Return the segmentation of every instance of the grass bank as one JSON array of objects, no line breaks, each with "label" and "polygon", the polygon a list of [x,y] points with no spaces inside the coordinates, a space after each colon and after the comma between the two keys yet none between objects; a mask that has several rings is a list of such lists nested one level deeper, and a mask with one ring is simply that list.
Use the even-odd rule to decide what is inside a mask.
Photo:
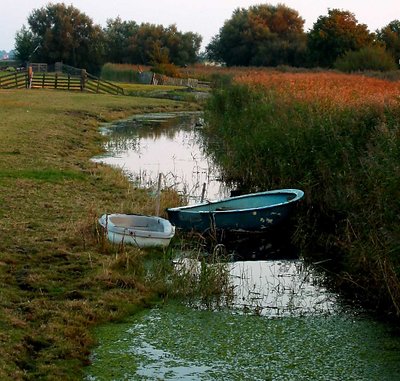
[{"label": "grass bank", "polygon": [[[120,171],[91,162],[90,158],[101,152],[102,138],[98,131],[99,124],[136,113],[198,109],[196,104],[168,100],[63,92],[47,90],[2,90],[0,94],[0,316],[0,380],[80,380],[82,367],[88,362],[89,351],[94,344],[90,331],[94,325],[118,319],[150,304],[166,291],[164,284],[148,274],[148,263],[160,264],[149,260],[164,253],[147,252],[133,248],[119,248],[110,246],[96,227],[97,217],[106,212],[125,212],[154,213],[154,202],[145,191],[133,188]],[[173,195],[164,192],[161,202],[161,209],[169,204]]]},{"label": "grass bank", "polygon": [[319,253],[318,260],[330,259],[338,274],[337,283],[354,295],[361,295],[364,302],[382,312],[400,317],[400,113],[399,84],[361,77],[317,74],[313,75],[277,74],[263,77],[259,75],[249,78],[235,78],[242,83],[215,91],[207,106],[205,131],[213,153],[222,164],[224,177],[248,190],[261,190],[279,188],[299,188],[305,190],[305,199],[298,214],[298,228],[295,238],[303,245],[304,253]]},{"label": "grass bank", "polygon": [[[148,97],[190,102],[202,102],[208,96],[209,88],[198,87],[194,89],[185,85],[149,85],[152,75],[151,68],[139,65],[121,64],[111,64],[109,63],[104,65],[102,69],[101,78],[109,81],[113,81],[124,89],[125,94],[132,96],[143,97]],[[183,78],[187,78],[188,74],[181,68],[181,72],[176,72],[177,76]]]}]

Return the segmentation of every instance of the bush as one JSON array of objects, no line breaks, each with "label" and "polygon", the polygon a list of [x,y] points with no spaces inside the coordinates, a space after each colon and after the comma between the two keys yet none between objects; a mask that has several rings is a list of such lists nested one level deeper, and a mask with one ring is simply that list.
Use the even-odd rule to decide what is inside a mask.
[{"label": "bush", "polygon": [[334,68],[344,72],[350,72],[370,70],[377,71],[388,71],[397,69],[397,66],[392,56],[384,48],[376,46],[368,46],[356,51],[349,51],[335,61]]},{"label": "bush", "polygon": [[181,77],[181,76],[179,72],[179,68],[173,64],[169,63],[156,63],[152,68],[152,72],[160,74],[165,75],[169,77],[177,78]]}]

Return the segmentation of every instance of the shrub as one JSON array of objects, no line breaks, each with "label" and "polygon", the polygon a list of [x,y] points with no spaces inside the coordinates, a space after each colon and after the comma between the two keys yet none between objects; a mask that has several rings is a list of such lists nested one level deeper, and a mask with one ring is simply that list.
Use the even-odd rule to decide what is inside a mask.
[{"label": "shrub", "polygon": [[350,72],[370,70],[379,71],[386,71],[395,70],[397,67],[393,58],[384,48],[376,46],[368,46],[356,51],[347,51],[342,57],[338,58],[334,64],[335,69],[346,72]]},{"label": "shrub", "polygon": [[152,67],[152,71],[155,73],[161,74],[170,77],[178,78],[181,77],[179,70],[179,68],[173,64],[169,63],[157,63]]}]

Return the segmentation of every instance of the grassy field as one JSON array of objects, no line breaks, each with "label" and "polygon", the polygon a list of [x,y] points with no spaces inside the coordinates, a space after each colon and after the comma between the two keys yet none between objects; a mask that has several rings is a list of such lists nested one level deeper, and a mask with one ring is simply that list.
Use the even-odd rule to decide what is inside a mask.
[{"label": "grassy field", "polygon": [[[134,189],[119,171],[91,162],[90,158],[101,152],[102,139],[98,131],[99,124],[136,113],[198,109],[196,104],[156,99],[74,93],[46,90],[0,90],[0,97],[0,376],[0,380],[75,380],[80,378],[82,368],[87,361],[90,349],[94,343],[90,331],[94,325],[120,318],[147,305],[164,290],[153,278],[151,286],[145,275],[143,258],[153,255],[134,248],[115,248],[110,246],[96,226],[97,217],[106,212],[127,212],[154,213],[154,200],[143,190]],[[163,194],[161,211],[173,200],[174,195]]]}]

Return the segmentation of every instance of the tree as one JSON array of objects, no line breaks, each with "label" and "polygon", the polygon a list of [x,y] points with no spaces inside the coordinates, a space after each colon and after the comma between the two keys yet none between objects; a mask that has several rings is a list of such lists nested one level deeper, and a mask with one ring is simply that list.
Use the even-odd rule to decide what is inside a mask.
[{"label": "tree", "polygon": [[391,53],[396,63],[400,60],[400,20],[394,20],[382,29],[377,31],[377,40],[381,42],[385,45],[387,52]]},{"label": "tree", "polygon": [[374,39],[374,34],[369,32],[366,24],[359,24],[354,15],[350,12],[337,9],[330,9],[327,16],[320,16],[309,33],[308,36],[308,46],[311,58],[315,66],[327,67],[331,67],[338,57],[342,56],[345,52],[358,50],[371,44]]},{"label": "tree", "polygon": [[20,31],[16,32],[15,43],[15,55],[16,59],[26,63],[30,61],[34,58],[34,55],[39,46],[38,41],[36,41],[31,31],[27,29],[27,28],[24,24]]},{"label": "tree", "polygon": [[130,37],[129,42],[129,59],[131,63],[142,64],[172,63],[178,65],[190,64],[196,62],[198,53],[202,39],[200,35],[191,32],[185,33],[179,32],[174,24],[166,28],[161,25],[142,23],[138,28],[135,34]]},{"label": "tree", "polygon": [[165,29],[164,45],[168,50],[169,55],[171,62],[177,65],[182,66],[195,63],[197,59],[202,40],[201,36],[195,33],[191,32],[183,33],[178,31],[174,24]]},{"label": "tree", "polygon": [[133,21],[122,21],[120,17],[115,18],[117,19],[108,19],[106,28],[104,28],[106,52],[105,50],[106,58],[109,62],[118,63],[129,63],[129,40],[137,33],[139,26]]},{"label": "tree", "polygon": [[251,65],[262,66],[276,66],[281,64],[296,65],[301,64],[306,46],[305,34],[303,30],[304,20],[299,16],[298,12],[281,4],[275,6],[266,4],[253,6],[248,9],[238,8],[234,11],[232,17],[224,23],[217,36],[213,37],[210,44],[205,48],[210,59],[224,62],[228,65],[247,66]]},{"label": "tree", "polygon": [[[45,7],[33,10],[28,19],[32,40],[38,43],[39,47],[36,53],[36,58],[43,62],[52,63],[59,61],[78,67],[85,68],[89,70],[97,70],[102,62],[103,51],[104,47],[104,41],[102,29],[98,25],[94,25],[92,20],[87,16],[71,5],[67,6],[63,3],[49,4]],[[26,32],[24,37],[29,37]]]},{"label": "tree", "polygon": [[161,40],[164,29],[162,25],[157,25],[146,23],[142,23],[136,32],[133,36],[129,38],[129,62],[137,64],[150,64],[152,60],[152,56],[157,52],[155,51],[162,48]]}]

